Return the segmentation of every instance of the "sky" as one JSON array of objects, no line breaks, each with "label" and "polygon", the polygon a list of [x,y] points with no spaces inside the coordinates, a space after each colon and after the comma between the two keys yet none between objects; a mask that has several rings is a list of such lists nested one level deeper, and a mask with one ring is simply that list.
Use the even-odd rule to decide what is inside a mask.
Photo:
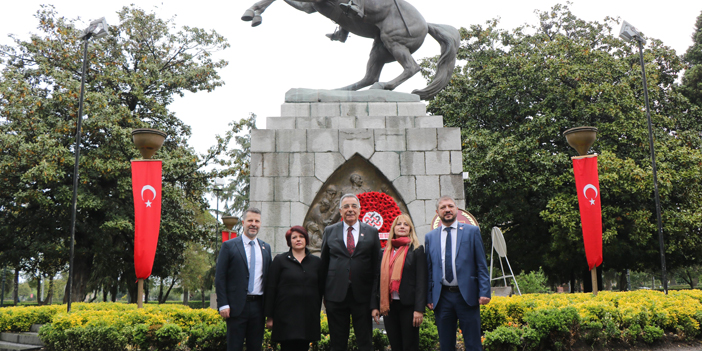
[{"label": "sky", "polygon": [[[241,15],[253,4],[253,0],[218,1],[202,0],[196,2],[139,0],[138,7],[155,12],[161,18],[173,18],[177,26],[185,25],[215,31],[227,38],[232,47],[215,54],[215,58],[227,60],[230,64],[219,73],[226,84],[212,92],[186,93],[169,107],[186,123],[192,126],[190,144],[200,154],[216,143],[215,134],[224,135],[230,122],[256,113],[258,128],[266,128],[266,117],[280,116],[280,108],[287,90],[294,88],[335,89],[352,83],[363,77],[372,40],[350,35],[346,43],[332,42],[324,35],[334,31],[336,24],[319,14],[307,14],[297,10],[280,0],[272,4],[264,14],[262,24],[255,28],[240,20]],[[633,25],[649,37],[661,40],[682,55],[690,45],[696,17],[702,12],[702,3],[698,0],[670,0],[663,3],[623,1],[599,0],[573,0],[569,8],[577,16],[588,21],[602,21],[607,16],[620,17]],[[469,1],[465,0],[409,0],[430,23],[448,24],[458,28],[485,22],[500,17],[500,28],[510,30],[525,23],[538,24],[534,10],[548,10],[554,5],[566,1],[538,0]],[[0,13],[0,44],[10,44],[9,33],[25,39],[38,31],[34,15],[44,1],[24,0],[7,2]],[[116,0],[108,1],[60,0],[51,2],[62,17],[82,19],[77,26],[84,29],[91,20],[105,16],[108,24],[118,24],[116,12],[135,1]],[[417,60],[439,54],[439,46],[429,35],[423,46],[412,56]],[[395,90],[407,92],[427,86],[425,80],[418,74]],[[390,63],[383,70],[381,81],[391,80],[402,71],[398,63]]]}]

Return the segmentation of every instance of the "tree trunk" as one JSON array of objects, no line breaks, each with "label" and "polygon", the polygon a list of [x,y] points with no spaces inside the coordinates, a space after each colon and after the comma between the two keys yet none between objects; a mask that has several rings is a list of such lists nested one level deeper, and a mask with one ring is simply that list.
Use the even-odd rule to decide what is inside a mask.
[{"label": "tree trunk", "polygon": [[43,305],[42,300],[42,290],[41,292],[42,285],[42,281],[41,274],[39,274],[37,278],[37,305],[39,306]]},{"label": "tree trunk", "polygon": [[628,271],[624,270],[620,272],[619,281],[618,286],[619,284],[619,290],[622,291],[627,291],[627,272]]},{"label": "tree trunk", "polygon": [[13,294],[13,305],[16,306],[18,302],[19,298],[18,292],[19,278],[20,273],[19,268],[16,268],[15,271],[14,281]]},{"label": "tree trunk", "polygon": [[112,283],[109,290],[111,297],[111,302],[116,302],[118,293],[119,291],[119,286],[121,279],[122,278],[118,278],[115,282]]},{"label": "tree trunk", "polygon": [[159,289],[158,300],[157,298],[158,304],[162,304],[163,302],[163,293],[164,295],[163,286],[163,278],[160,279]]},{"label": "tree trunk", "polygon": [[201,290],[201,301],[202,303],[201,308],[205,308],[205,290],[203,287]]},{"label": "tree trunk", "polygon": [[175,284],[176,280],[177,279],[173,278],[171,283],[163,298],[159,303],[165,303],[168,298],[169,295],[172,289]]},{"label": "tree trunk", "polygon": [[574,271],[571,270],[570,281],[570,293],[575,293],[576,291],[576,282],[575,275]]},{"label": "tree trunk", "polygon": [[150,283],[150,279],[145,279],[144,282],[144,303],[148,304],[149,299]]},{"label": "tree trunk", "polygon": [[54,278],[52,275],[49,279],[49,285],[46,298],[45,300],[45,304],[50,305],[51,305],[53,301],[54,283]]},{"label": "tree trunk", "polygon": [[[81,302],[85,300],[87,296],[87,286],[91,273],[93,261],[93,254],[82,254],[76,253],[74,257],[73,278],[71,289],[71,296],[72,302]],[[63,300],[64,304],[68,302],[68,290],[67,289]],[[68,289],[68,284],[65,288]]]},{"label": "tree trunk", "polygon": [[183,304],[187,306],[189,305],[189,293],[188,289],[184,287],[183,290]]}]

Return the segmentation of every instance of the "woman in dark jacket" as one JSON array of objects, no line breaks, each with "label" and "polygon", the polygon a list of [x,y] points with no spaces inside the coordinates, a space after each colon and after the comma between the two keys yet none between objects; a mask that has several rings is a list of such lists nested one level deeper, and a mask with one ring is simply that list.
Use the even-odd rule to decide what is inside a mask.
[{"label": "woman in dark jacket", "polygon": [[426,303],[427,289],[427,265],[424,248],[420,244],[410,217],[405,214],[400,214],[394,221],[391,227],[388,239],[388,243],[382,253],[379,296],[380,294],[380,312],[384,317],[385,328],[393,351],[419,350],[419,327],[422,322]]},{"label": "woman in dark jacket", "polygon": [[320,258],[311,254],[306,247],[309,242],[308,232],[301,226],[294,226],[285,233],[286,240],[290,250],[275,257],[269,269],[265,293],[265,314],[268,318],[265,326],[272,329],[271,340],[281,343],[281,351],[309,350],[309,343],[320,339],[321,279],[319,270],[321,262]]}]

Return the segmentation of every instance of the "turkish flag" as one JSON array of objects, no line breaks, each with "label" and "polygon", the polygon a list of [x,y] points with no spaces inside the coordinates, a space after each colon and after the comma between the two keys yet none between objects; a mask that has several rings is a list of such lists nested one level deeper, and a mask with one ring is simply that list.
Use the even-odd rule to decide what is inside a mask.
[{"label": "turkish flag", "polygon": [[161,160],[135,160],[131,162],[132,168],[132,180],[135,215],[135,227],[134,260],[137,279],[147,279],[151,273],[157,245],[161,218],[162,164]]},{"label": "turkish flag", "polygon": [[223,230],[222,233],[222,242],[224,242],[226,241],[237,237],[237,233],[235,232],[230,232],[227,230]]},{"label": "turkish flag", "polygon": [[580,212],[585,250],[589,268],[591,270],[602,263],[603,259],[602,250],[602,227],[601,204],[601,196],[598,177],[597,155],[580,158],[572,158]]}]

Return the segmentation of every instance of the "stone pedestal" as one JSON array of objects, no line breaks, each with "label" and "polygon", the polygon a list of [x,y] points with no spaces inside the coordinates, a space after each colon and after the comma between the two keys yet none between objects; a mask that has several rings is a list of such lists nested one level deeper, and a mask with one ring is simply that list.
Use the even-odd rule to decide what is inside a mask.
[{"label": "stone pedestal", "polygon": [[341,96],[330,96],[307,91],[291,90],[286,96],[286,102],[281,107],[281,117],[267,117],[267,129],[253,130],[251,144],[251,180],[250,204],[262,210],[261,239],[269,243],[276,254],[288,250],[284,235],[291,225],[301,225],[317,193],[331,174],[355,154],[362,156],[383,173],[401,195],[415,225],[420,242],[424,243],[424,235],[430,231],[430,222],[436,213],[436,202],[440,196],[450,195],[456,198],[460,209],[465,207],[462,168],[461,137],[459,128],[444,128],[442,116],[426,116],[426,106],[414,95],[389,92],[383,97],[365,98],[372,101],[358,101],[366,92],[338,92]]}]

